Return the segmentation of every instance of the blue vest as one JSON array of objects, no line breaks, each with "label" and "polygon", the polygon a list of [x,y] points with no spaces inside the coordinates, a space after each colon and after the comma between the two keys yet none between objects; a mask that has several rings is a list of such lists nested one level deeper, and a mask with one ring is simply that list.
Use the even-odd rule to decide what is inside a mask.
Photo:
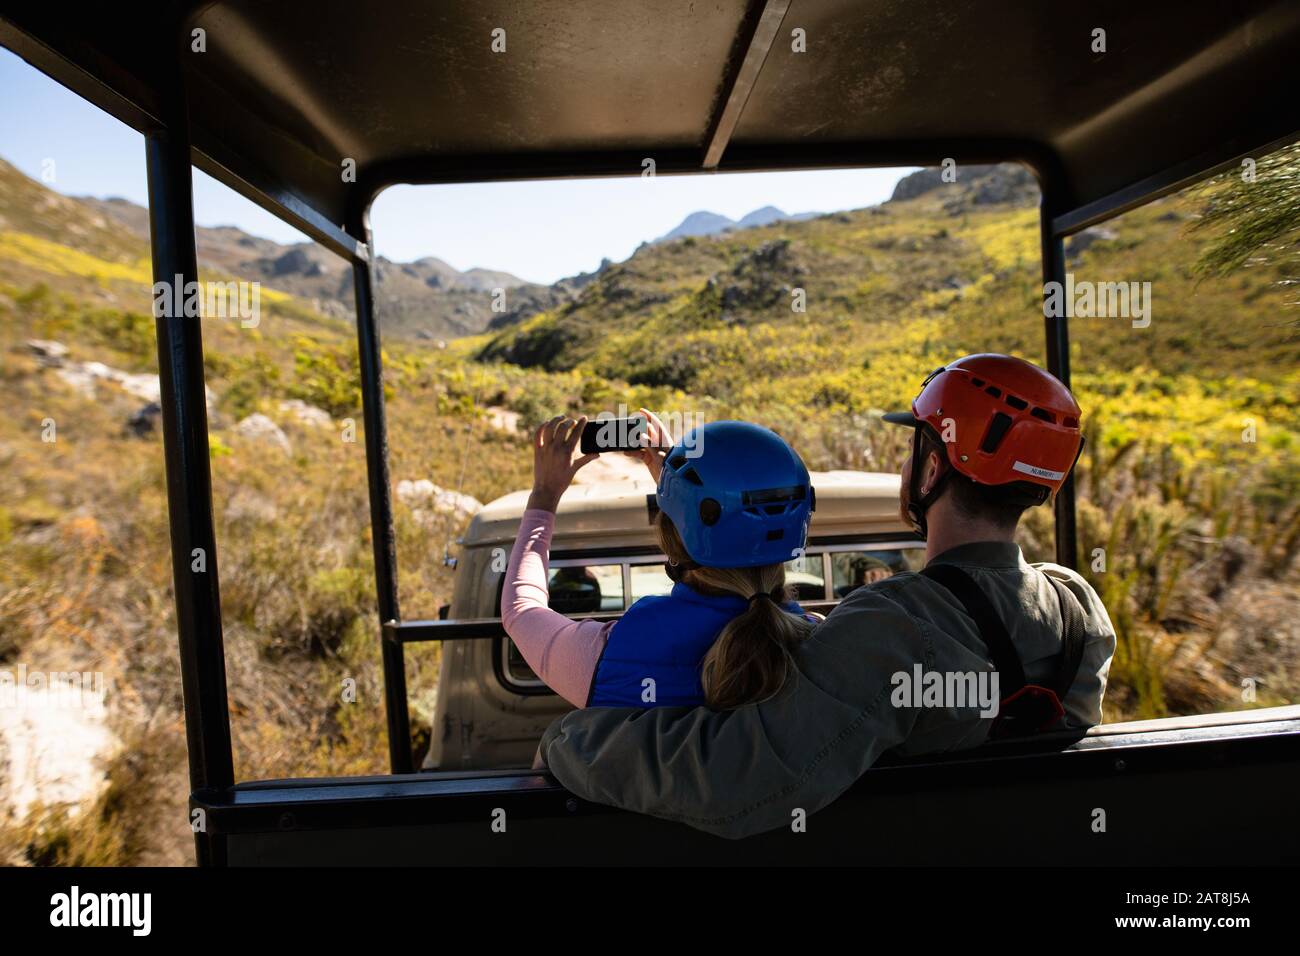
[{"label": "blue vest", "polygon": [[[699,673],[702,660],[726,624],[746,610],[748,601],[740,596],[713,596],[702,594],[679,581],[668,595],[643,597],[630,606],[611,630],[593,677],[587,706],[613,706],[647,708],[661,706],[699,706],[705,702]],[[646,678],[654,680],[655,701],[643,700]],[[784,608],[802,617],[799,605],[790,602]]]}]

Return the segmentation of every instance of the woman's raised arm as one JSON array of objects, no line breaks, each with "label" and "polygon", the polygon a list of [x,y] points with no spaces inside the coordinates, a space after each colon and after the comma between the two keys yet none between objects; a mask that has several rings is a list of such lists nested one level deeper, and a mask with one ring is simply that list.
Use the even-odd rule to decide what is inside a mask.
[{"label": "woman's raised arm", "polygon": [[576,708],[586,706],[592,679],[610,630],[616,622],[574,621],[549,608],[548,575],[549,546],[555,518],[553,511],[530,508],[523,515],[518,535],[507,567],[501,607],[504,628],[529,665],[548,686]]},{"label": "woman's raised arm", "polygon": [[549,608],[548,571],[549,546],[559,500],[578,469],[598,456],[591,454],[575,459],[574,454],[587,418],[573,420],[557,416],[539,427],[534,436],[534,483],[507,568],[500,609],[504,628],[534,672],[559,695],[578,708],[586,705],[593,675],[614,622],[574,621]]}]

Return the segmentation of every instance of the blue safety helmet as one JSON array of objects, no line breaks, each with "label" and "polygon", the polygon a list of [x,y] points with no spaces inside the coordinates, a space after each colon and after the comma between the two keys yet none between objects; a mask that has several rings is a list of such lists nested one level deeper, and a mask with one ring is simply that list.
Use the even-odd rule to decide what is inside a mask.
[{"label": "blue safety helmet", "polygon": [[664,462],[657,489],[657,506],[673,523],[691,559],[699,565],[714,567],[753,567],[786,562],[799,555],[804,546],[815,501],[808,471],[797,453],[775,432],[754,424],[736,421],[706,423],[690,432],[671,449]]}]

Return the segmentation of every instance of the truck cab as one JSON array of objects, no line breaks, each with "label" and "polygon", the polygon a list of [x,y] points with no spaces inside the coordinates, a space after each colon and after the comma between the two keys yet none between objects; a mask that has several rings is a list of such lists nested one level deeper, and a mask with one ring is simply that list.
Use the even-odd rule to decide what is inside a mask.
[{"label": "truck cab", "polygon": [[[529,767],[545,727],[571,708],[536,676],[508,637],[444,641],[434,721],[423,769],[455,770]],[[651,525],[656,508],[654,482],[644,474],[573,485],[560,500],[549,562],[550,607],[567,615],[615,617],[642,596],[665,594],[672,588]],[[823,613],[861,584],[924,565],[924,544],[900,518],[898,475],[854,471],[812,472],[817,505],[803,553],[787,563],[787,581],[800,605]],[[499,618],[506,565],[529,494],[518,490],[488,503],[472,520],[463,538],[453,595],[444,615],[451,620]]]}]

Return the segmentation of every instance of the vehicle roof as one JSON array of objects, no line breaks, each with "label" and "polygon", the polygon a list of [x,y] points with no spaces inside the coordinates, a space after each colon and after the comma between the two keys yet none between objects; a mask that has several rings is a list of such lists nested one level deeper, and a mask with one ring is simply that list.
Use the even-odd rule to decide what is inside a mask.
[{"label": "vehicle roof", "polygon": [[[552,546],[565,548],[639,546],[653,543],[647,497],[655,493],[655,483],[646,476],[628,480],[573,484],[559,501]],[[894,532],[911,536],[899,515],[898,497],[900,480],[898,475],[852,471],[811,472],[817,507],[810,526],[810,537],[871,532]],[[462,540],[466,547],[492,546],[513,543],[529,492],[521,489],[487,503],[473,518]]]},{"label": "vehicle roof", "polygon": [[[365,241],[362,216],[375,192],[387,184],[642,173],[642,158],[654,157],[658,172],[935,164],[1024,159],[1054,181],[1055,212],[1077,209],[1185,165],[1188,174],[1295,134],[1300,125],[1293,66],[1300,61],[1300,5],[1291,0],[1235,0],[1231,3],[1107,0],[1078,4],[1020,0],[711,0],[707,3],[648,4],[638,0],[467,0],[359,2],[352,0],[187,0],[120,4],[0,0],[0,42],[141,131],[163,123],[166,98],[184,84],[196,164],[341,252],[352,237]],[[1092,30],[1107,32],[1107,53],[1092,52]],[[206,52],[191,51],[191,30],[206,30]],[[506,52],[491,51],[492,30],[505,29]],[[356,160],[356,183],[339,175],[343,159]],[[795,28],[805,30],[806,53],[791,50]]]}]

